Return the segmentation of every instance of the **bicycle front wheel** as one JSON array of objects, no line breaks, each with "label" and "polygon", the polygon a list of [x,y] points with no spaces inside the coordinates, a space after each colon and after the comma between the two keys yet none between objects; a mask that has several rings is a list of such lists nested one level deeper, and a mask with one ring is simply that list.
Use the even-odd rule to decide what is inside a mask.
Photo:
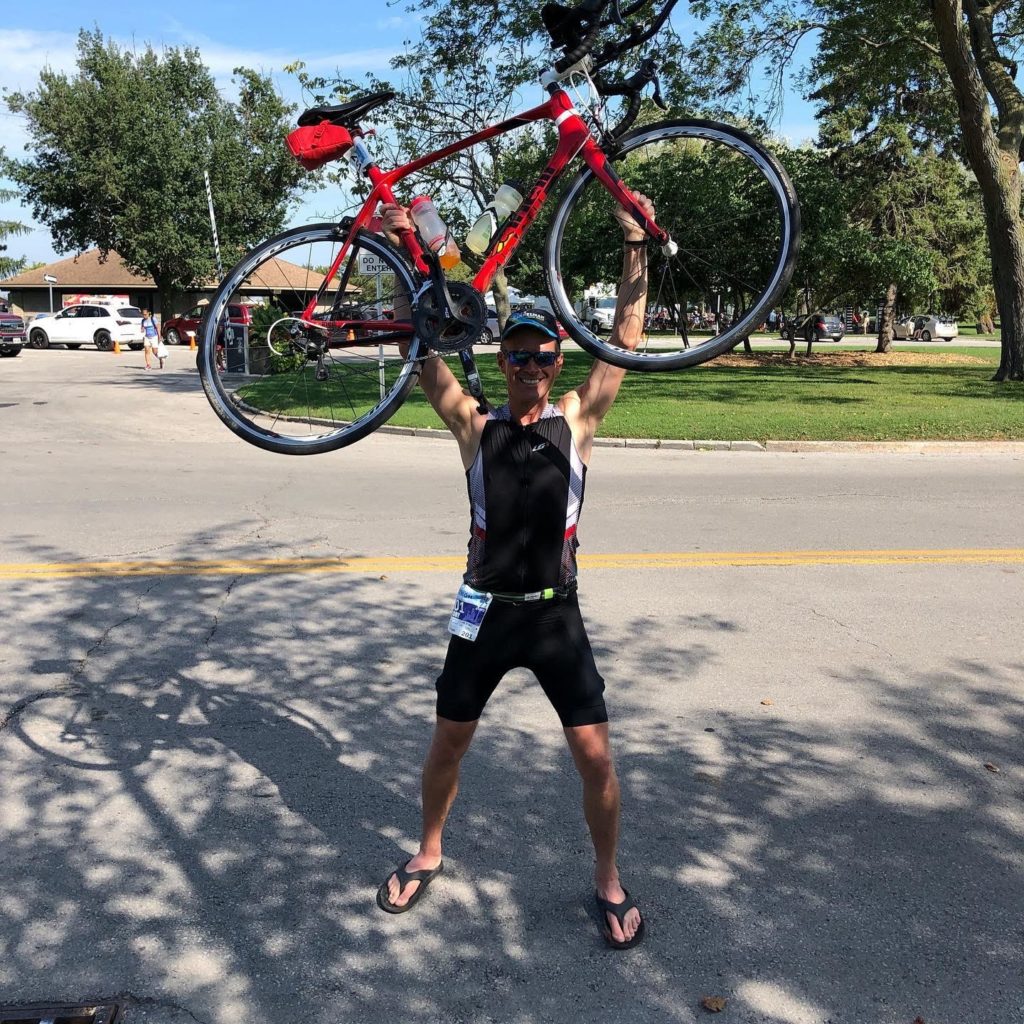
[{"label": "bicycle front wheel", "polygon": [[544,265],[553,309],[572,338],[586,350],[612,365],[639,370],[674,370],[702,363],[734,347],[760,325],[790,283],[799,243],[799,208],[791,182],[779,162],[746,133],[716,122],[690,120],[657,123],[623,136],[608,159],[628,188],[652,198],[657,223],[668,231],[678,250],[670,255],[651,239],[647,246],[648,286],[645,324],[636,350],[623,348],[615,331],[602,337],[596,332],[604,309],[612,310],[623,264],[622,231],[613,215],[617,204],[589,167],[572,180],[555,211],[546,243]]},{"label": "bicycle front wheel", "polygon": [[418,379],[423,347],[412,328],[410,311],[416,280],[398,252],[381,237],[360,231],[335,274],[330,273],[348,235],[335,224],[317,224],[285,231],[253,250],[227,275],[208,306],[201,323],[198,363],[205,394],[220,419],[244,440],[263,449],[286,454],[315,454],[335,450],[368,435],[394,413]]}]

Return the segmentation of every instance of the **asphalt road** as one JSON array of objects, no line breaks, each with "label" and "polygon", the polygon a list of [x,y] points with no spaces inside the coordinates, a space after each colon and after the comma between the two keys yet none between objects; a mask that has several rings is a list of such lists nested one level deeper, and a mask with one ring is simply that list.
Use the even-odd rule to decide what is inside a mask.
[{"label": "asphalt road", "polygon": [[377,435],[337,455],[300,460],[267,455],[238,442],[210,414],[184,351],[173,350],[167,371],[143,371],[141,355],[82,352],[27,352],[0,363],[0,577],[5,639],[0,664],[0,1003],[121,998],[132,1024],[287,1022],[697,1022],[705,995],[728,1000],[717,1020],[738,1024],[1015,1024],[1024,1021],[1024,659],[1019,642],[1024,573],[1024,457],[1019,448],[811,454],[596,449],[582,523],[582,603],[607,687],[624,801],[621,869],[650,923],[645,945],[626,955],[606,950],[591,916],[591,857],[575,777],[556,718],[528,673],[510,674],[494,698],[468,757],[448,836],[445,873],[413,914],[388,918],[373,905],[377,884],[416,845],[419,772],[467,526],[465,485],[451,441]]}]

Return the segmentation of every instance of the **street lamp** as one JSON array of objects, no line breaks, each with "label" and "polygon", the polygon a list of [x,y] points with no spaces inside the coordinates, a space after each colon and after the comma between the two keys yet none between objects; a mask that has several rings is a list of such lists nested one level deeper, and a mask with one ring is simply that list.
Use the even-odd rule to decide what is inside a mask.
[{"label": "street lamp", "polygon": [[57,278],[46,273],[43,278],[48,285],[49,293],[49,310],[52,315],[53,312],[52,285],[58,283]]}]

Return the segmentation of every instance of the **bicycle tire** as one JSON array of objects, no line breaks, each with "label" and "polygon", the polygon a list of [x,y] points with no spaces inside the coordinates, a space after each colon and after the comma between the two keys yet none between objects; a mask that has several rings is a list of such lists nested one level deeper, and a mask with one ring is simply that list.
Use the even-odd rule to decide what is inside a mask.
[{"label": "bicycle tire", "polygon": [[[409,348],[403,357],[396,344],[402,329],[371,327],[336,331],[296,317],[323,280],[322,268],[330,265],[349,235],[336,224],[322,223],[286,230],[251,250],[224,278],[207,307],[200,324],[197,362],[205,394],[217,416],[238,436],[263,450],[292,455],[321,454],[347,446],[370,434],[395,413],[417,381],[426,349],[412,331],[400,338]],[[364,276],[353,266],[358,288],[339,274],[329,282],[322,299],[325,322],[333,321],[342,303],[345,319],[381,324],[383,308],[401,295],[410,303],[418,282],[399,252],[381,236],[359,231],[347,261],[356,259],[357,250],[368,254],[376,261],[377,294],[367,296]],[[227,319],[227,304],[235,297],[261,300],[251,306],[247,358],[258,351],[262,373],[243,375],[217,370],[238,324]],[[379,283],[383,277],[393,277],[393,292],[384,296]],[[347,284],[344,293],[338,285],[339,278]],[[318,370],[326,371],[326,378],[315,377]]]},{"label": "bicycle tire", "polygon": [[[544,271],[553,310],[572,339],[598,359],[629,370],[670,371],[697,365],[732,349],[763,321],[789,285],[799,248],[800,212],[794,188],[781,164],[746,132],[712,120],[674,120],[648,125],[623,136],[607,156],[630,189],[648,194],[654,200],[657,220],[679,245],[679,252],[668,257],[652,239],[648,244],[648,311],[668,309],[678,330],[678,338],[657,340],[646,326],[636,351],[614,344],[615,334],[602,339],[587,326],[583,292],[600,282],[586,279],[603,272],[605,282],[618,282],[618,271],[611,270],[616,254],[621,268],[621,230],[613,218],[614,201],[589,166],[570,181],[553,215],[544,248]],[[688,324],[690,313],[723,293],[732,295],[735,318],[728,328],[703,340]],[[687,200],[693,209],[737,211],[735,216],[703,224],[686,219]],[[660,291],[666,280],[675,281],[671,296]],[[756,249],[758,242],[772,247],[767,256]]]}]

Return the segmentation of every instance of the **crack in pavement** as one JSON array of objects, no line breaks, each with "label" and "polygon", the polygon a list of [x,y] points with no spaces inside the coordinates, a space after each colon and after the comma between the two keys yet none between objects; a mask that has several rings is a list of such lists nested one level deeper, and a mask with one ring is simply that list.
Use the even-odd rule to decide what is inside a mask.
[{"label": "crack in pavement", "polygon": [[892,652],[878,644],[862,636],[851,626],[831,616],[826,615],[812,607],[811,610],[814,615],[826,621],[839,626],[846,630],[857,642],[871,646],[885,654],[892,660],[897,660],[895,655]]},{"label": "crack in pavement", "polygon": [[152,1007],[154,1008],[165,1007],[176,1010],[188,1015],[197,1024],[210,1024],[197,1017],[188,1008],[169,999],[163,999],[146,996],[137,996],[128,990],[114,997],[114,1001],[124,1004],[126,1009],[135,1006],[142,1008]]},{"label": "crack in pavement", "polygon": [[209,632],[203,643],[203,647],[209,647],[219,627],[220,616],[236,585],[243,577],[236,575],[230,579],[219,604],[213,614],[213,621]]},{"label": "crack in pavement", "polygon": [[56,697],[79,697],[87,695],[88,691],[77,683],[87,666],[90,659],[104,644],[114,630],[138,617],[142,610],[142,603],[145,597],[165,581],[158,579],[146,587],[136,600],[136,606],[134,611],[105,629],[94,643],[86,651],[83,657],[72,663],[75,667],[69,673],[66,681],[55,687],[18,701],[0,717],[0,731],[6,728],[16,717],[33,704],[41,700]]}]

